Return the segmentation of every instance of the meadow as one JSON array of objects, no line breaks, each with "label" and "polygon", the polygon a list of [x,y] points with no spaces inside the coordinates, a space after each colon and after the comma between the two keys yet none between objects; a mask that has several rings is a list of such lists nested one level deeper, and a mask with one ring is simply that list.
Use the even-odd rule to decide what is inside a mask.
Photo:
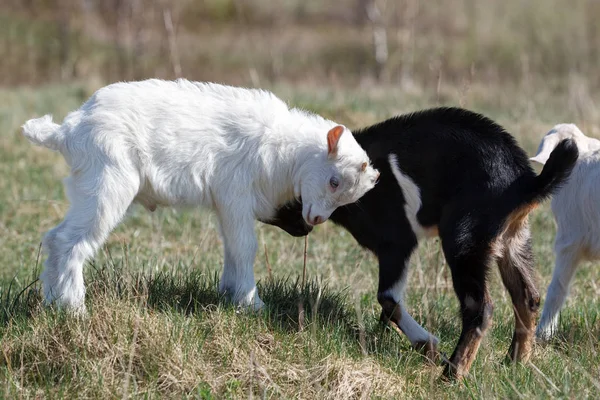
[{"label": "meadow", "polygon": [[[598,398],[600,391],[600,269],[591,262],[580,267],[560,322],[559,335],[548,343],[537,343],[529,363],[512,365],[503,362],[512,335],[513,311],[495,268],[490,277],[495,310],[493,324],[465,381],[450,383],[440,381],[441,366],[430,366],[405,338],[378,324],[380,309],[376,299],[377,259],[357,245],[350,235],[330,222],[318,227],[308,236],[306,279],[303,283],[304,240],[257,222],[259,248],[254,268],[266,310],[258,314],[240,312],[220,298],[216,289],[223,258],[216,220],[210,213],[195,209],[160,209],[152,214],[136,205],[86,269],[88,318],[76,319],[42,305],[37,279],[44,257],[40,252],[41,236],[60,221],[68,207],[60,180],[69,173],[61,155],[31,145],[20,135],[20,125],[29,118],[51,112],[58,121],[106,82],[150,76],[175,77],[178,63],[183,76],[268,88],[288,102],[357,128],[394,115],[439,105],[460,105],[492,117],[514,135],[531,156],[543,134],[558,122],[576,122],[589,136],[600,136],[600,107],[597,101],[598,77],[592,74],[600,53],[592,23],[600,11],[585,1],[574,1],[557,34],[557,21],[542,1],[532,1],[531,10],[512,0],[476,9],[478,25],[470,24],[469,13],[441,5],[435,12],[414,1],[398,2],[407,9],[390,9],[388,17],[403,16],[389,25],[390,57],[379,79],[370,73],[370,29],[335,20],[335,34],[326,33],[331,10],[312,1],[302,10],[285,5],[276,10],[288,24],[277,25],[260,0],[252,10],[230,8],[238,2],[208,1],[196,15],[181,9],[178,17],[180,52],[175,64],[171,53],[145,53],[141,61],[99,33],[93,37],[74,20],[70,25],[75,44],[64,59],[57,44],[49,6],[34,17],[15,5],[1,10],[0,46],[8,57],[0,65],[3,86],[0,97],[0,397],[13,398],[391,398]],[[458,306],[438,239],[423,242],[412,259],[406,305],[416,320],[441,339],[440,351],[450,354],[460,333]],[[554,263],[552,248],[556,228],[547,203],[530,214],[541,293],[545,293]],[[194,34],[203,38],[193,52],[180,49],[193,42]],[[445,2],[469,10],[470,1]],[[193,21],[218,21],[198,28]],[[559,1],[551,1],[556,10],[567,10]],[[107,67],[114,58],[123,62],[112,69]],[[304,51],[314,58],[298,56],[293,50]],[[22,40],[30,47],[21,54]]]}]

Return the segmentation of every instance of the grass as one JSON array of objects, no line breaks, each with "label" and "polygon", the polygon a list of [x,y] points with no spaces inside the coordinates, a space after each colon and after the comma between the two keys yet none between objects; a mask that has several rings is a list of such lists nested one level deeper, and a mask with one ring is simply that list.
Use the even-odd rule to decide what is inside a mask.
[{"label": "grass", "polygon": [[[101,398],[132,397],[269,398],[491,398],[594,398],[600,392],[600,289],[600,271],[588,264],[580,268],[567,306],[561,315],[559,336],[549,344],[537,346],[529,365],[510,365],[503,362],[513,330],[511,303],[495,270],[490,278],[495,302],[494,323],[465,382],[450,384],[438,380],[441,368],[426,365],[421,355],[411,349],[408,340],[378,325],[379,307],[376,300],[377,263],[372,255],[358,247],[348,233],[328,223],[309,236],[307,282],[301,285],[303,242],[269,226],[257,224],[260,249],[255,268],[260,294],[269,307],[261,314],[240,312],[222,300],[216,290],[223,255],[214,216],[198,210],[160,210],[152,214],[136,206],[86,269],[88,318],[78,320],[41,305],[37,278],[41,265],[39,246],[41,235],[60,221],[68,205],[58,182],[68,171],[60,155],[30,145],[20,135],[18,126],[31,116],[52,112],[57,120],[84,101],[94,89],[93,85],[76,84],[0,90],[0,128],[3,146],[0,151],[0,327],[0,379],[4,397],[90,397]],[[507,99],[516,96],[509,87],[491,94],[474,85],[466,92],[451,86],[441,88],[446,97],[439,99],[439,91],[398,94],[375,87],[368,92],[315,90],[278,85],[271,88],[290,102],[358,127],[394,114],[434,104],[463,104],[494,117],[512,131],[531,154],[544,130],[572,113],[571,107],[561,107],[561,99],[518,97],[511,107]],[[414,317],[441,339],[441,351],[450,354],[460,332],[457,304],[437,239],[422,244],[412,260],[407,304]],[[553,264],[552,241],[556,230],[547,204],[531,216],[542,291],[548,286]],[[518,106],[522,101],[540,112],[523,111]]]}]

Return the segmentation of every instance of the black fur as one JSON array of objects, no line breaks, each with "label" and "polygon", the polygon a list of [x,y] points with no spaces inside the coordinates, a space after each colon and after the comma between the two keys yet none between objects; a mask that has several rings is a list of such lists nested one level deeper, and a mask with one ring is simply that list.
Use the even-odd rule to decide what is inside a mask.
[{"label": "black fur", "polygon": [[312,231],[313,227],[305,223],[302,213],[302,202],[296,201],[284,205],[278,209],[274,218],[267,220],[260,220],[261,222],[278,227],[295,237],[305,236]]},{"label": "black fur", "polygon": [[[577,146],[570,140],[562,141],[553,152],[539,176],[534,173],[525,153],[502,127],[484,116],[459,108],[436,108],[397,117],[354,132],[356,140],[366,150],[374,165],[381,173],[379,183],[356,203],[338,208],[331,216],[332,221],[345,227],[359,243],[378,256],[380,267],[378,297],[388,318],[393,312],[384,306],[391,300],[383,294],[402,277],[411,254],[417,246],[417,239],[404,212],[405,201],[402,190],[392,172],[388,160],[390,154],[395,154],[402,174],[409,176],[419,188],[422,205],[417,214],[418,222],[425,227],[437,227],[446,259],[451,269],[455,291],[460,300],[463,325],[461,338],[446,370],[447,375],[460,375],[467,372],[472,360],[463,354],[477,348],[479,341],[470,337],[485,330],[491,317],[491,302],[487,293],[486,274],[493,259],[492,246],[506,228],[511,216],[523,209],[525,218],[529,207],[545,199],[568,178],[578,156]],[[521,255],[512,261],[508,251],[501,265],[508,265],[506,282],[521,286],[508,288],[516,293],[512,301],[521,301],[517,292],[532,292],[527,301],[540,303],[529,275],[534,264],[528,239],[513,253]],[[291,203],[279,211],[274,224],[296,236],[309,233],[309,228],[301,218],[301,203]]]}]

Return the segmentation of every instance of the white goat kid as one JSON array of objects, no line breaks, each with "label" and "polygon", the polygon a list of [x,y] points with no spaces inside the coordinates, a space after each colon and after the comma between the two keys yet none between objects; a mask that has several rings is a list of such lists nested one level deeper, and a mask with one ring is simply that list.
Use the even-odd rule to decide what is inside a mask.
[{"label": "white goat kid", "polygon": [[548,339],[554,334],[558,326],[558,315],[566,300],[573,277],[578,265],[582,261],[600,258],[600,184],[600,140],[587,137],[573,124],[559,124],[546,134],[539,147],[537,155],[530,159],[544,165],[551,152],[562,139],[571,138],[576,142],[579,152],[579,157],[568,181],[552,198],[551,207],[558,227],[555,242],[555,250],[556,262],[551,283],[548,289],[541,318],[537,328],[536,334],[539,339]]},{"label": "white goat kid", "polygon": [[61,125],[54,124],[50,115],[26,121],[22,132],[32,142],[61,152],[71,169],[71,174],[64,182],[71,206],[64,220],[45,235],[43,242],[48,255],[41,277],[46,303],[55,303],[76,312],[85,312],[84,297],[83,265],[105,241],[109,234],[121,220],[132,202],[138,202],[152,212],[158,205],[180,206],[199,205],[213,209],[217,214],[224,246],[224,267],[219,287],[234,303],[259,309],[263,304],[256,291],[253,266],[257,245],[253,219],[269,220],[278,207],[295,198],[302,198],[304,220],[312,225],[324,222],[337,207],[354,202],[374,186],[379,174],[370,164],[368,157],[347,129],[333,122],[297,109],[292,109],[270,92],[182,80],[174,81],[149,80],[140,82],[113,84],[99,90],[79,109],[69,114]]}]

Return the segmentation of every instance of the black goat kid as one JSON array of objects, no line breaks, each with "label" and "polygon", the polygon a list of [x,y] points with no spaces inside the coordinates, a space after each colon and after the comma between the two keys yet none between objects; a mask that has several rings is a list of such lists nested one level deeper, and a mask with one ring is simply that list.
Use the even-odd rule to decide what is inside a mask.
[{"label": "black goat kid", "polygon": [[[457,345],[445,368],[444,375],[450,378],[459,378],[467,374],[491,320],[493,307],[488,290],[486,276],[492,262],[497,261],[503,282],[511,295],[515,314],[515,330],[508,356],[513,360],[527,360],[531,352],[536,315],[541,300],[534,281],[534,263],[527,215],[569,176],[578,156],[577,146],[570,140],[562,141],[552,153],[538,177],[530,167],[526,154],[503,128],[484,116],[466,110],[454,108],[438,108],[397,117],[355,132],[356,139],[366,151],[380,173],[380,182],[357,203],[338,208],[330,219],[347,229],[361,245],[372,251],[379,259],[378,300],[382,307],[382,319],[397,327],[407,335],[414,347],[424,348],[429,356],[437,354],[437,338],[433,337],[408,314],[403,304],[407,265],[420,238],[439,235],[444,253],[452,274],[454,288],[459,300],[462,317],[462,332]],[[311,229],[302,220],[300,204],[287,204],[270,223],[296,236],[307,234]]]}]

